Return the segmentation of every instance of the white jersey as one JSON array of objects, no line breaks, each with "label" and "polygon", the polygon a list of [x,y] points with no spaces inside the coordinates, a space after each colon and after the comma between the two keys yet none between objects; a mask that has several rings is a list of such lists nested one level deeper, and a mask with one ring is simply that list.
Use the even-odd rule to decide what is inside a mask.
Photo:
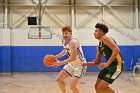
[{"label": "white jersey", "polygon": [[[80,44],[79,47],[77,49],[77,56],[75,61],[70,62],[70,64],[80,63],[81,62],[86,62],[86,58],[85,60],[84,55]],[[78,42],[79,44],[79,42],[75,37],[71,37],[71,38],[66,44],[66,42],[63,38],[62,43],[64,48],[67,53],[68,56],[70,56],[70,51],[69,46],[70,48],[70,42],[72,39],[76,39]]]}]

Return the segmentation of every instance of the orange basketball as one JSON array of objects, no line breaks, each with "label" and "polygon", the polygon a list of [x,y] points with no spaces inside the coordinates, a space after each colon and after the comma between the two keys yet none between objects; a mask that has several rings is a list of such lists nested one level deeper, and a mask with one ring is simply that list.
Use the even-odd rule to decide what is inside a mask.
[{"label": "orange basketball", "polygon": [[55,63],[53,62],[56,62],[56,60],[54,56],[49,54],[50,55],[47,55],[45,56],[43,61],[45,66],[51,66]]}]

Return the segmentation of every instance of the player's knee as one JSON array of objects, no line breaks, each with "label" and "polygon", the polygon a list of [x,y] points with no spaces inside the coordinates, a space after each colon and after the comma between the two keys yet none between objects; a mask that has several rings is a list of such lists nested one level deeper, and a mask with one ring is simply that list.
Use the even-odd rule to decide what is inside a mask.
[{"label": "player's knee", "polygon": [[56,78],[55,81],[58,83],[64,82],[59,78]]},{"label": "player's knee", "polygon": [[97,93],[102,93],[104,90],[102,87],[98,86],[96,86],[96,89]]}]

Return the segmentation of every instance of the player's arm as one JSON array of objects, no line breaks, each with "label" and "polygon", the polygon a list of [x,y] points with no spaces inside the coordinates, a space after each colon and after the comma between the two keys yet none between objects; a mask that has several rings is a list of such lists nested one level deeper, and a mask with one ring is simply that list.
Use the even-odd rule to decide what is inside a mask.
[{"label": "player's arm", "polygon": [[57,59],[61,57],[62,57],[67,54],[65,50],[66,49],[62,50],[59,54],[55,55],[56,60]]},{"label": "player's arm", "polygon": [[70,55],[69,58],[65,59],[67,60],[62,61],[62,64],[66,64],[75,60],[76,60],[77,52],[78,44],[77,40],[74,39],[70,41],[70,49],[69,47],[70,51]]},{"label": "player's arm", "polygon": [[116,44],[110,37],[104,36],[103,39],[104,44],[108,46],[112,51],[112,54],[108,61],[106,63],[109,65],[112,63],[120,51],[120,50]]},{"label": "player's arm", "polygon": [[96,59],[90,62],[84,63],[82,63],[82,66],[93,66],[97,65],[101,62],[102,54],[101,55],[97,46],[96,51]]}]

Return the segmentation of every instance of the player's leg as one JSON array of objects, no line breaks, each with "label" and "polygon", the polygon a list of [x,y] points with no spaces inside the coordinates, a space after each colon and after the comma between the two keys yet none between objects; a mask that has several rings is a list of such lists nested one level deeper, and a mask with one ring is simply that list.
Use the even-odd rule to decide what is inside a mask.
[{"label": "player's leg", "polygon": [[73,92],[74,93],[80,93],[78,88],[77,87],[78,83],[81,78],[77,77],[72,77],[72,80],[70,82],[70,88]]},{"label": "player's leg", "polygon": [[66,93],[66,90],[64,80],[69,77],[72,76],[73,72],[73,71],[69,65],[68,64],[64,66],[63,70],[61,70],[61,71],[56,78],[56,81],[58,85],[62,92],[62,93]]},{"label": "player's leg", "polygon": [[97,78],[95,85],[95,90],[97,90],[97,87],[101,80],[100,78]]},{"label": "player's leg", "polygon": [[96,89],[96,93],[115,93],[114,90],[109,87],[110,83],[107,82],[103,80],[101,80],[98,85]]},{"label": "player's leg", "polygon": [[64,80],[70,76],[68,73],[63,70],[62,69],[58,75],[55,80],[56,80],[57,84],[61,90],[63,92],[61,93],[66,93],[66,90]]},{"label": "player's leg", "polygon": [[98,85],[96,93],[122,93],[120,91],[114,90],[109,87],[110,83],[107,82],[103,80],[101,80],[101,81]]},{"label": "player's leg", "polygon": [[[107,67],[104,71],[103,69],[104,73],[106,69],[107,74],[106,72],[106,76],[105,74],[104,76],[100,82],[97,87],[97,93],[103,93],[101,92],[108,93],[115,93],[115,91],[108,86],[114,82],[114,80],[116,80],[121,73],[122,72],[122,68],[120,68],[116,66],[109,66],[111,67]],[[100,78],[100,75],[99,76]]]},{"label": "player's leg", "polygon": [[84,76],[86,72],[86,68],[85,67],[83,68],[80,63],[78,66],[77,64],[77,67],[73,69],[74,71],[73,76],[74,76],[70,82],[70,87],[73,92],[74,93],[80,93],[78,87],[77,86],[80,79]]},{"label": "player's leg", "polygon": [[95,86],[96,93],[98,93],[98,86],[102,80],[108,72],[109,71],[105,68],[106,69],[101,70],[98,75],[98,77],[96,81]]}]

